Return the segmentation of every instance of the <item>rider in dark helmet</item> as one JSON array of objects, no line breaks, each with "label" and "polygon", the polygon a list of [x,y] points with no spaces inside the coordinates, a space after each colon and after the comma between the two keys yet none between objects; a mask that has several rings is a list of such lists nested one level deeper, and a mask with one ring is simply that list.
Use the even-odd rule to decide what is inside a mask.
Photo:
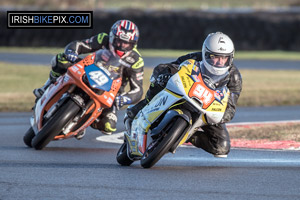
[{"label": "rider in dark helmet", "polygon": [[[105,48],[110,50],[114,55],[118,55],[122,61],[122,66],[124,67],[122,81],[122,85],[112,107],[104,110],[100,117],[92,125],[92,127],[101,131],[106,134],[110,134],[116,130],[117,116],[115,111],[119,109],[124,105],[137,103],[141,99],[143,92],[142,83],[143,85],[143,79],[144,61],[137,49],[137,44],[139,37],[139,31],[137,26],[132,22],[128,20],[117,20],[111,28],[109,35],[106,33],[100,33],[87,39],[74,41],[70,43],[65,47],[65,51],[56,55],[51,61],[52,69],[50,72],[50,77],[42,87],[34,90],[33,93],[38,99],[42,96],[45,90],[50,84],[55,82],[58,77],[66,72],[68,67],[70,67],[77,59],[79,54],[90,53]],[[125,92],[125,86],[129,83],[130,89],[129,91]]]},{"label": "rider in dark helmet", "polygon": [[180,57],[174,62],[166,64],[159,64],[154,70],[150,80],[151,83],[149,89],[146,94],[146,98],[127,110],[128,117],[132,120],[141,109],[159,92],[165,87],[170,77],[178,71],[178,66],[184,61],[188,59],[194,59],[200,63],[212,76],[221,76],[228,72],[227,80],[226,80],[228,89],[230,90],[230,96],[227,107],[222,120],[219,124],[208,124],[204,126],[192,136],[189,140],[194,146],[201,148],[217,157],[226,157],[230,150],[230,140],[228,131],[225,124],[231,120],[234,117],[236,109],[236,105],[242,89],[242,78],[240,72],[233,63],[233,59],[235,50],[232,40],[226,35],[220,32],[219,32],[209,34],[203,43],[202,52],[191,53]]}]

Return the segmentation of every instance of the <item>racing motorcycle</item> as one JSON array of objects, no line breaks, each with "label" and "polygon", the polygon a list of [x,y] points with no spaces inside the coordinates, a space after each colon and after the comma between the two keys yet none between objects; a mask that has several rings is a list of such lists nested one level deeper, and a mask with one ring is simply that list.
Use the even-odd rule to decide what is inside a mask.
[{"label": "racing motorcycle", "polygon": [[219,123],[224,115],[230,93],[226,85],[228,81],[228,73],[218,76],[211,74],[204,66],[202,62],[200,63],[191,59],[182,63],[179,67],[179,71],[172,76],[168,81],[166,87],[160,92],[141,110],[138,113],[132,121],[126,114],[124,121],[126,130],[124,133],[124,141],[119,150],[116,157],[117,161],[120,165],[129,166],[135,161],[140,160],[140,163],[143,168],[150,168],[162,158],[167,152],[175,153],[176,149],[185,142],[198,130],[204,125]]},{"label": "racing motorcycle", "polygon": [[80,139],[83,137],[86,128],[92,124],[100,115],[104,108],[111,107],[122,83],[122,72],[121,61],[119,57],[115,57],[109,50],[102,49],[92,54],[87,56],[80,61],[69,67],[66,73],[58,78],[55,83],[51,84],[37,101],[33,109],[33,115],[30,120],[31,126],[24,136],[23,141],[28,147],[32,147],[38,150],[43,149],[50,141],[54,140],[65,139],[73,137]]}]

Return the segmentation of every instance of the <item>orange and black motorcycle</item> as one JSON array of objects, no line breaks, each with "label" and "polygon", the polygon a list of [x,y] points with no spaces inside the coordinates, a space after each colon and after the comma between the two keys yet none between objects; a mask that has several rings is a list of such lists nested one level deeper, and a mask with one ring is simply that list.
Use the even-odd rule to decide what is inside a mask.
[{"label": "orange and black motorcycle", "polygon": [[92,124],[101,114],[104,108],[111,107],[122,83],[122,73],[123,69],[121,66],[119,57],[115,57],[109,50],[102,49],[90,55],[89,55],[69,68],[65,74],[57,79],[55,83],[51,84],[46,90],[42,97],[38,99],[33,109],[33,115],[30,120],[31,126],[24,136],[24,143],[28,146],[40,150],[44,148],[50,141],[54,140],[65,139],[73,137],[80,139],[84,133],[86,128]]}]

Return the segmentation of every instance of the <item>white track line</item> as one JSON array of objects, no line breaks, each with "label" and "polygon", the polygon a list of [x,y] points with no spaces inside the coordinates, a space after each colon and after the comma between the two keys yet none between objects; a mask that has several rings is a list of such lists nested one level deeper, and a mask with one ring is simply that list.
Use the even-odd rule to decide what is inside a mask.
[{"label": "white track line", "polygon": [[119,133],[114,133],[111,135],[105,135],[97,137],[96,140],[103,142],[113,143],[122,144],[124,140],[123,138],[124,136],[124,132],[117,132]]}]

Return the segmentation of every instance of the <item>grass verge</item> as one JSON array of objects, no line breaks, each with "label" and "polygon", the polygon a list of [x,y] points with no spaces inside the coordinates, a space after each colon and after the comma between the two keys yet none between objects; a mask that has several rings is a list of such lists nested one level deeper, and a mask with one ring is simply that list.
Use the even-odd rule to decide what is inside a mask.
[{"label": "grass verge", "polygon": [[300,133],[299,131],[300,127],[300,123],[285,123],[283,124],[273,124],[254,126],[244,126],[228,127],[228,131],[230,132],[230,137],[233,139],[260,140],[277,141],[293,141],[300,142]]},{"label": "grass verge", "polygon": [[238,104],[240,106],[271,106],[294,105],[299,105],[300,101],[300,70],[273,70],[275,71],[267,70],[240,70],[243,78],[243,90],[240,97]]},{"label": "grass verge", "polygon": [[[282,71],[278,70],[274,71],[266,70],[240,70],[243,77],[243,89],[237,106],[269,106],[292,105],[299,105],[300,99],[300,70],[292,70]],[[9,64],[0,62],[0,68],[1,72],[0,77],[0,111],[29,111],[31,108],[34,101],[34,97],[32,93],[32,89],[42,86],[48,77],[50,67],[42,66],[20,65]],[[148,68],[145,68],[144,84],[143,88],[145,94],[149,86],[149,79],[152,73],[152,69]]]},{"label": "grass verge", "polygon": [[32,93],[34,88],[41,87],[48,77],[50,68],[43,66],[18,65],[4,63],[0,63],[0,72],[1,70],[0,79],[0,111],[30,111],[33,105],[35,97]]}]

